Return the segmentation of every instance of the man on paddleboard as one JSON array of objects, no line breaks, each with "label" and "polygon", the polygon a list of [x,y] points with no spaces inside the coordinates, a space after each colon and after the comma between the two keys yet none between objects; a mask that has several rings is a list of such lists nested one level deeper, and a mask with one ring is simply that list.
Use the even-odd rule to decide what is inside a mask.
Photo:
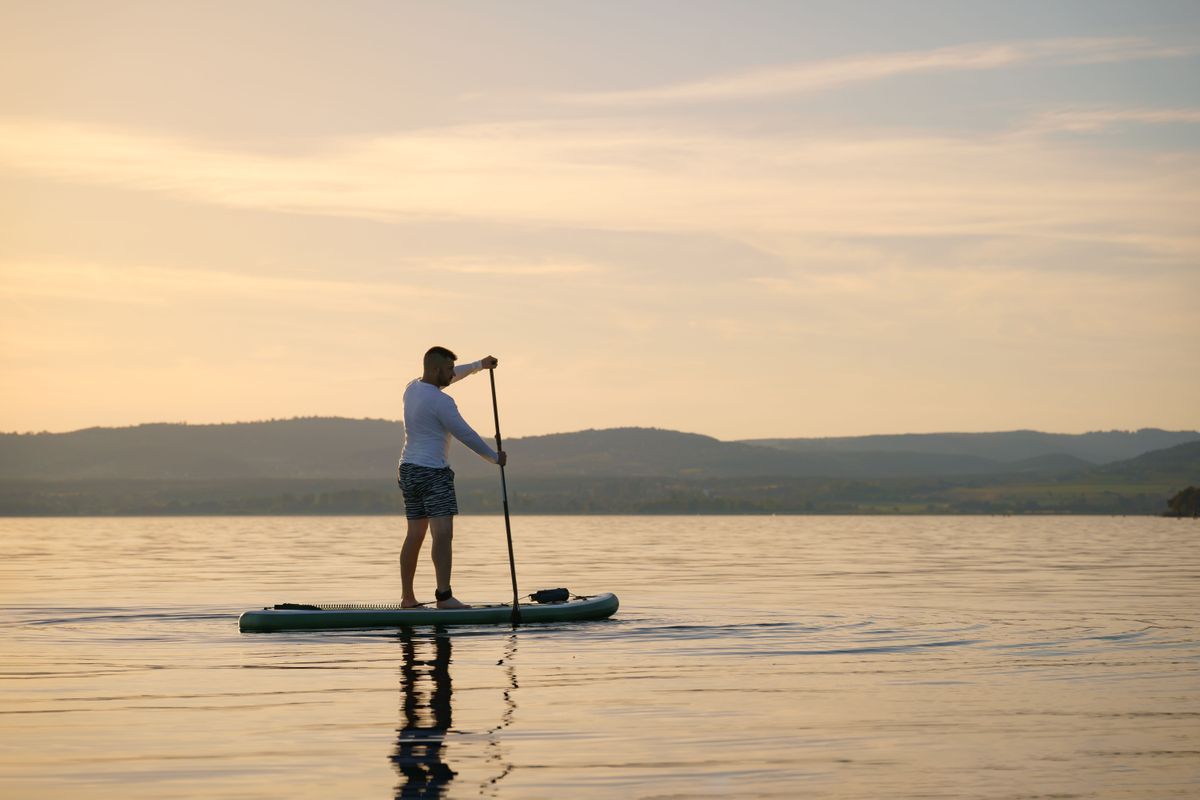
[{"label": "man on paddleboard", "polygon": [[405,440],[399,466],[398,480],[404,496],[407,521],[407,534],[401,551],[402,605],[409,608],[419,605],[413,586],[421,548],[427,531],[432,531],[432,551],[436,580],[437,608],[468,608],[454,597],[451,587],[453,518],[458,512],[452,471],[448,461],[451,435],[489,462],[504,466],[507,454],[492,449],[462,417],[453,399],[442,391],[444,387],[484,369],[494,369],[499,361],[491,356],[469,364],[454,366],[458,356],[448,349],[434,346],[424,354],[423,376],[410,382],[405,389],[403,398],[404,408]]}]

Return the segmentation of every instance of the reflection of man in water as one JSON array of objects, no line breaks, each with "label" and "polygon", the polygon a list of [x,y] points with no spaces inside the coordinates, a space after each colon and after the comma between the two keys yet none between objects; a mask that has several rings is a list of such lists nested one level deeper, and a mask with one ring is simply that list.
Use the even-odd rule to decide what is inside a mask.
[{"label": "reflection of man in water", "polygon": [[[443,761],[446,733],[452,726],[452,687],[449,669],[452,645],[450,636],[440,635],[432,639],[415,639],[407,629],[400,633],[404,659],[401,664],[402,712],[403,727],[399,729],[396,747],[391,759],[405,779],[396,791],[396,798],[441,798],[457,773]],[[433,661],[418,658],[418,645],[425,653],[431,644],[435,650]]]}]

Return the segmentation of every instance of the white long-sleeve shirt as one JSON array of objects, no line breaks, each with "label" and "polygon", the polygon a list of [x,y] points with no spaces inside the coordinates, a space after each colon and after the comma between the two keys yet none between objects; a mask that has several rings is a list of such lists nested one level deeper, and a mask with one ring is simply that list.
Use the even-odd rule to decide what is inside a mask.
[{"label": "white long-sleeve shirt", "polygon": [[[416,379],[406,386],[403,397],[404,411],[405,439],[400,462],[434,468],[449,467],[448,457],[452,435],[483,458],[493,463],[498,463],[498,455],[462,417],[453,398],[432,384]],[[481,361],[455,366],[452,383],[483,369]]]}]

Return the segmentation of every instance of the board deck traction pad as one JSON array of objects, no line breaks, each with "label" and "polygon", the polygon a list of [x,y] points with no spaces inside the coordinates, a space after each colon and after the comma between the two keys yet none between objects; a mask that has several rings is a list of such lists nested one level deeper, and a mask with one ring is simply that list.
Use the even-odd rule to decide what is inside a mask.
[{"label": "board deck traction pad", "polygon": [[[272,607],[264,607],[264,611],[273,610],[336,611],[385,610],[401,610],[406,611],[419,609],[434,610],[428,609],[429,601],[412,607],[394,603],[367,603],[363,604],[329,603],[306,604],[288,603],[277,604]],[[552,604],[560,604],[572,601],[586,601],[598,595],[576,595],[563,588],[557,590],[541,590],[521,598],[522,600],[533,599],[535,603],[543,605]],[[539,599],[539,595],[548,595],[558,592],[564,593],[561,599],[549,600]],[[482,604],[472,608],[491,608],[506,607],[511,608],[511,604]]]}]

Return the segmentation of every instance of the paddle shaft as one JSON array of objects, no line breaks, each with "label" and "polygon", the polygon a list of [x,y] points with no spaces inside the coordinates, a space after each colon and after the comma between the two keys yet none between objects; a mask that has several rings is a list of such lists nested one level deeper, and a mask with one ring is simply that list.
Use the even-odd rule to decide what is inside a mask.
[{"label": "paddle shaft", "polygon": [[[511,531],[505,472],[505,467],[501,463],[500,471],[504,517],[513,594],[513,599],[511,621],[514,626],[520,624],[519,596],[515,568],[515,562]],[[502,451],[502,440],[501,436],[496,392],[493,367],[489,372],[496,434],[495,438],[498,452]]]}]

